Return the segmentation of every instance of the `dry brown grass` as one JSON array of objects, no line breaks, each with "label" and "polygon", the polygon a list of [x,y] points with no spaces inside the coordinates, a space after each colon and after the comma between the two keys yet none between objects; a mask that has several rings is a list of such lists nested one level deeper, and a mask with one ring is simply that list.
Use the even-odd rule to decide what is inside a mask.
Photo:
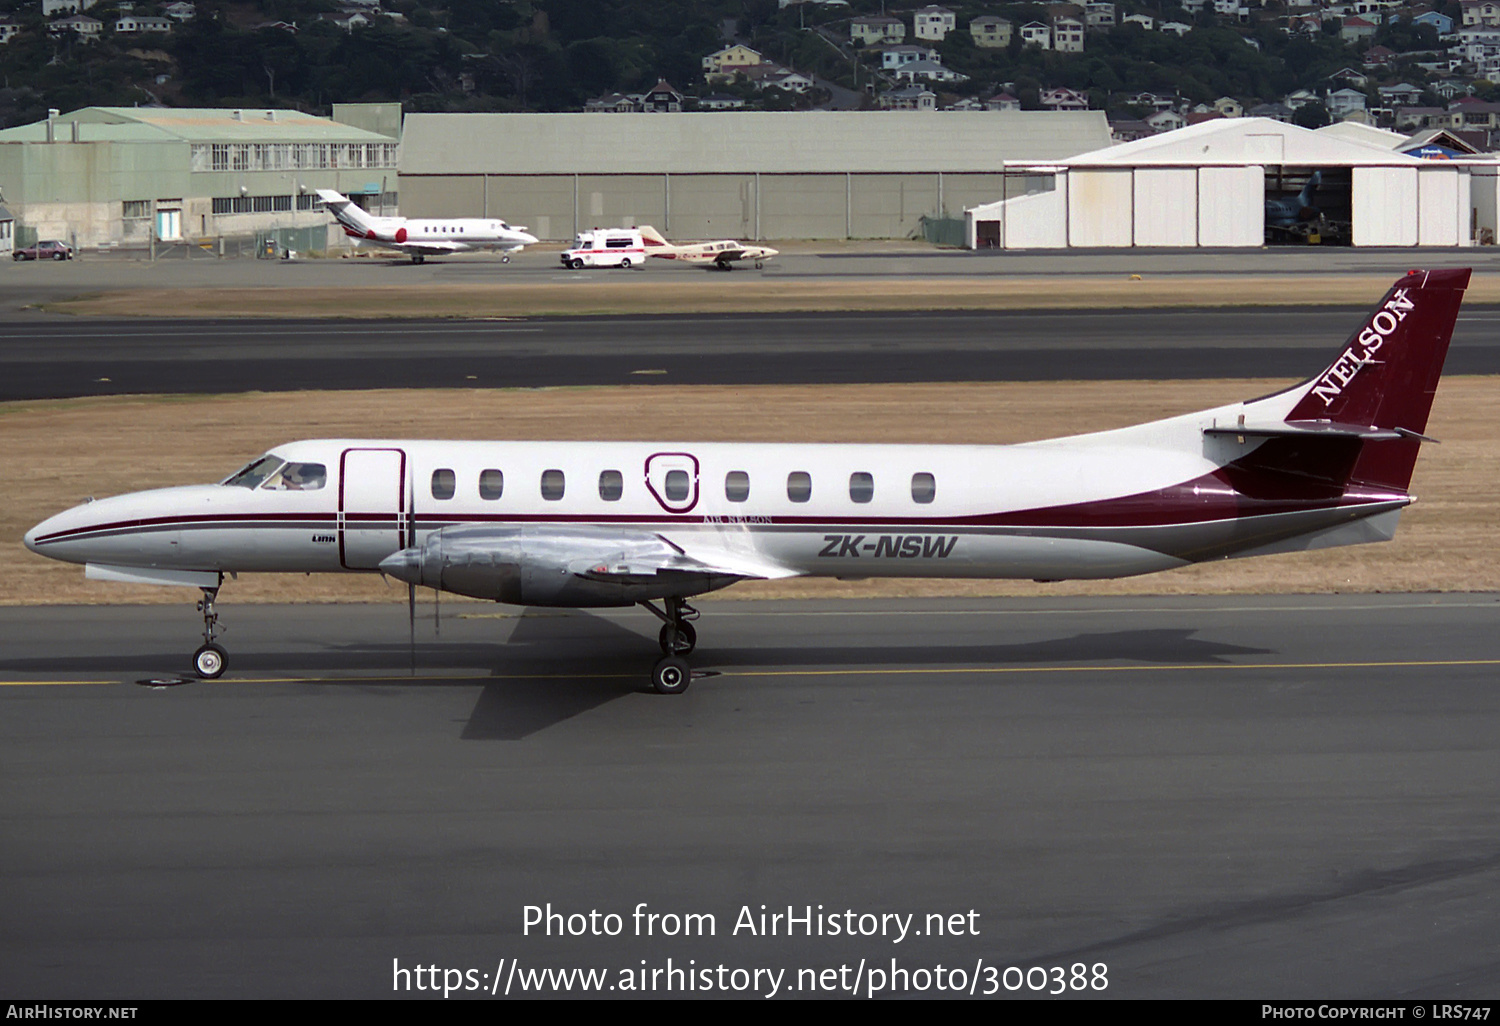
[{"label": "dry brown grass", "polygon": [[[576,389],[290,393],[208,397],[137,397],[0,404],[0,474],[9,494],[0,519],[0,537],[10,539],[11,566],[0,582],[0,604],[57,603],[183,602],[186,591],[86,582],[79,567],[52,562],[22,550],[18,539],[31,524],[89,495],[102,496],[144,487],[215,480],[273,444],[304,437],[431,437],[509,439],[659,439],[866,442],[880,441],[1008,443],[1133,423],[1270,392],[1284,381],[1228,381],[1015,383],[744,387],[633,386]],[[728,597],[927,595],[1019,595],[1345,591],[1500,590],[1500,551],[1493,531],[1500,498],[1500,378],[1461,376],[1443,381],[1429,430],[1444,444],[1424,447],[1413,487],[1423,500],[1407,512],[1394,543],[1195,566],[1149,577],[1104,582],[798,581],[741,584]],[[225,591],[231,601],[397,601],[405,590],[370,576],[260,576],[237,581]]]},{"label": "dry brown grass", "polygon": [[[1189,307],[1285,304],[1291,288],[1299,305],[1368,304],[1391,286],[1390,272],[1359,274],[1269,274],[1145,276],[1141,280],[1129,275],[983,276],[871,279],[863,277],[808,279],[693,274],[674,281],[589,277],[578,280],[399,286],[359,289],[354,303],[348,287],[180,288],[138,288],[106,292],[44,305],[54,311],[104,316],[259,317],[515,317],[687,313],[725,313],[973,309],[1031,309]],[[1465,296],[1470,303],[1500,302],[1500,275],[1476,277]]]}]

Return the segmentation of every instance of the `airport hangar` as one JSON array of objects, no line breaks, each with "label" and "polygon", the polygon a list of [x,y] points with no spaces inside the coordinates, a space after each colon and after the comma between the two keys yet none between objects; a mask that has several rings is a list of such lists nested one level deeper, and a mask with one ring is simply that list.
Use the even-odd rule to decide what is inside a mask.
[{"label": "airport hangar", "polygon": [[571,239],[580,229],[650,225],[679,238],[825,239],[910,237],[920,230],[922,220],[1006,195],[1006,161],[1054,161],[1109,145],[1109,130],[1102,112],[880,112],[756,112],[496,114],[408,114],[404,122],[399,187],[405,216],[501,216],[546,240]]},{"label": "airport hangar", "polygon": [[[359,197],[369,207],[394,206],[399,152],[400,104],[335,104],[332,120],[292,110],[88,107],[62,115],[55,111],[44,121],[0,131],[0,191],[15,214],[20,245],[38,238],[56,238],[93,248],[148,245],[151,241],[200,241],[300,229],[316,250],[328,248],[330,220],[317,205],[315,188],[334,188]],[[342,244],[341,232],[330,237]]]},{"label": "airport hangar", "polygon": [[966,245],[970,248],[1039,249],[1134,247],[1258,247],[1266,244],[1265,200],[1295,197],[1314,172],[1321,173],[1315,203],[1327,217],[1347,227],[1342,240],[1352,246],[1466,246],[1496,237],[1496,163],[1493,156],[1425,159],[1399,151],[1407,137],[1362,126],[1338,124],[1314,131],[1264,118],[1218,119],[1053,162],[1007,161],[1004,170],[1008,188],[1005,198],[964,210]]}]

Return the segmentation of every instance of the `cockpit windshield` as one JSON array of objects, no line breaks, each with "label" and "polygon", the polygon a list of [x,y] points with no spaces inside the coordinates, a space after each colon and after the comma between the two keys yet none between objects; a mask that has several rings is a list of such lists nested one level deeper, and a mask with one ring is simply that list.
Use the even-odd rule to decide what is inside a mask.
[{"label": "cockpit windshield", "polygon": [[269,454],[252,462],[221,483],[227,486],[237,486],[252,489],[259,485],[286,462],[280,458]]},{"label": "cockpit windshield", "polygon": [[325,465],[317,463],[303,463],[289,462],[268,478],[262,488],[268,490],[307,491],[317,490],[324,487],[327,477]]}]

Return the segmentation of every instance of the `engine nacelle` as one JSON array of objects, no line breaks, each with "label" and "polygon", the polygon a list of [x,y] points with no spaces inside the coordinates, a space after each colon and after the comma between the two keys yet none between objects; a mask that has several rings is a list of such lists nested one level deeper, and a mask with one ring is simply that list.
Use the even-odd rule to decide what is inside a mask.
[{"label": "engine nacelle", "polygon": [[380,563],[381,570],[405,582],[477,598],[521,605],[581,607],[627,606],[646,600],[690,596],[730,585],[737,577],[664,569],[677,552],[655,534],[588,527],[524,525],[511,527],[469,526],[443,528],[428,535],[421,545],[395,553]]}]

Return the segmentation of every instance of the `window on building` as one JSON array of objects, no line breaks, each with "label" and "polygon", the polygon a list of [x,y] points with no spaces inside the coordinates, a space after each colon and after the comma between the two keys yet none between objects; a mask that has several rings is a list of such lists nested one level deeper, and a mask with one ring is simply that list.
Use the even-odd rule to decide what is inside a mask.
[{"label": "window on building", "polygon": [[868,503],[872,501],[874,490],[874,482],[872,474],[865,472],[856,472],[851,474],[849,482],[849,491],[850,499],[856,503]]},{"label": "window on building", "polygon": [[543,499],[549,501],[557,501],[562,499],[565,491],[565,479],[564,472],[559,469],[549,469],[544,471],[541,477],[541,494]]},{"label": "window on building", "polygon": [[213,144],[211,155],[211,170],[216,171],[229,171],[230,161],[229,153],[230,147],[226,144]]},{"label": "window on building", "polygon": [[276,211],[290,211],[292,208],[292,196],[288,195],[280,195],[272,197],[272,209]]},{"label": "window on building", "polygon": [[599,492],[600,498],[606,501],[618,501],[623,495],[623,474],[617,470],[603,470],[599,478]]},{"label": "window on building", "polygon": [[731,471],[726,475],[725,488],[726,500],[733,502],[743,502],[748,499],[750,488],[750,481],[748,473],[743,471]]},{"label": "window on building", "polygon": [[300,211],[315,210],[319,199],[313,194],[299,194],[296,198],[296,209]]},{"label": "window on building", "polygon": [[925,472],[914,473],[911,482],[911,490],[913,501],[920,504],[933,503],[935,496],[935,479],[933,474]]},{"label": "window on building", "polygon": [[232,200],[228,197],[216,197],[212,199],[212,213],[217,215],[222,214],[227,214],[231,212],[231,206]]},{"label": "window on building", "polygon": [[241,171],[249,170],[250,161],[249,146],[244,144],[232,144],[230,148],[230,170]]},{"label": "window on building", "polygon": [[256,196],[252,198],[252,212],[268,212],[272,210],[272,197],[268,196]]},{"label": "window on building", "polygon": [[150,217],[150,201],[145,200],[123,201],[123,218],[127,220],[136,219],[144,219]]},{"label": "window on building", "polygon": [[438,469],[433,472],[431,480],[431,494],[434,499],[443,500],[453,499],[456,491],[456,475],[452,469]]},{"label": "window on building", "polygon": [[789,473],[787,481],[787,496],[793,503],[804,503],[810,500],[812,489],[812,481],[809,473],[798,471]]},{"label": "window on building", "polygon": [[479,490],[480,498],[486,500],[498,500],[503,494],[504,479],[502,471],[498,469],[486,469],[481,472],[479,480]]}]

